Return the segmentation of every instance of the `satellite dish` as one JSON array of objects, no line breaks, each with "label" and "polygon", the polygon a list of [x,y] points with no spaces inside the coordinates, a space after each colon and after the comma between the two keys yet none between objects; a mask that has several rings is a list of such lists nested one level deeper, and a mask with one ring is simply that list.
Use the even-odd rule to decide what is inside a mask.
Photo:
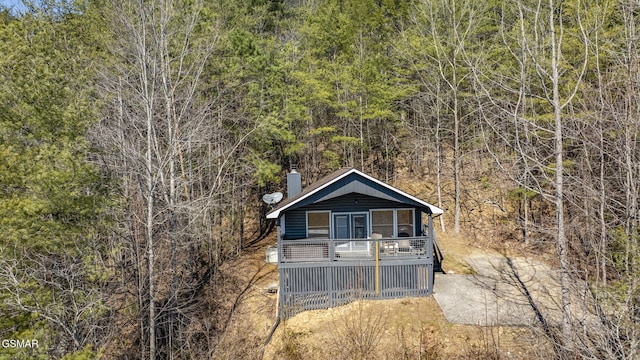
[{"label": "satellite dish", "polygon": [[283,196],[284,195],[280,192],[276,192],[271,194],[267,194],[262,197],[262,200],[267,204],[272,205],[276,204],[282,200]]}]

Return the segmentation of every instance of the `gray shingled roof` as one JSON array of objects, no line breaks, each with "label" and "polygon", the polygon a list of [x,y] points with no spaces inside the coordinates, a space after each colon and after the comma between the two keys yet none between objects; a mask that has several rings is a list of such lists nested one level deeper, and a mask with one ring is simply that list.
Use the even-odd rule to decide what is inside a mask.
[{"label": "gray shingled roof", "polygon": [[419,203],[430,209],[433,215],[441,214],[445,211],[433,205],[421,200],[383,182],[359,171],[353,168],[346,167],[335,171],[322,178],[308,186],[299,194],[293,198],[287,199],[278,205],[279,206],[267,214],[267,218],[275,219],[279,217],[281,212],[301,201],[309,196],[352,173],[355,173],[363,177],[381,185],[401,195]]}]

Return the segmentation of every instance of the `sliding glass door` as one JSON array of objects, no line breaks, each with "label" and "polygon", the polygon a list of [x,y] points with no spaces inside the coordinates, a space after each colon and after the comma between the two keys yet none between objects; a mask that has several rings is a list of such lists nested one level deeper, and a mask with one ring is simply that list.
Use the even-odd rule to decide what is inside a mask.
[{"label": "sliding glass door", "polygon": [[363,239],[368,237],[368,213],[337,213],[333,215],[334,231],[334,239]]},{"label": "sliding glass door", "polygon": [[[366,239],[368,236],[368,213],[338,213],[333,214],[334,234],[334,239]],[[341,248],[352,251],[357,250],[368,250],[368,242],[364,241],[351,241],[338,247]]]}]

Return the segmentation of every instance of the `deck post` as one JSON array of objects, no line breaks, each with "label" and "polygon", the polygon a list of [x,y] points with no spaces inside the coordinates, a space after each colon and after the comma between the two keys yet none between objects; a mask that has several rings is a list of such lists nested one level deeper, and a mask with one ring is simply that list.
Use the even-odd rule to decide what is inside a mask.
[{"label": "deck post", "polygon": [[324,268],[325,275],[326,281],[326,285],[328,297],[327,302],[328,300],[328,307],[330,308],[336,305],[334,290],[333,292],[333,272],[331,267],[329,266]]},{"label": "deck post", "polygon": [[434,276],[434,260],[435,262],[434,255],[434,238],[433,217],[430,212],[428,215],[428,228],[427,249],[428,253],[432,259],[431,263],[428,266],[428,288],[427,290],[429,294],[433,292]]},{"label": "deck post", "polygon": [[277,307],[278,307],[277,311],[282,319],[288,318],[286,313],[289,309],[286,308],[285,294],[286,292],[283,286],[283,282],[285,271],[282,267],[278,269],[279,279],[279,288],[277,294],[278,298],[277,303]]},{"label": "deck post", "polygon": [[375,290],[376,296],[380,296],[380,286],[379,265],[379,243],[377,240],[375,243]]},{"label": "deck post", "polygon": [[[325,269],[326,284],[328,296],[328,307],[334,307],[336,302],[334,298],[335,296],[333,289],[333,272],[331,266],[327,266]],[[330,264],[334,261],[335,251],[335,243],[332,239],[328,240],[329,254],[328,253]]]},{"label": "deck post", "polygon": [[283,258],[282,233],[281,218],[285,218],[282,215],[278,220],[276,225],[277,241],[277,263],[282,262]]},{"label": "deck post", "polygon": [[333,239],[329,239],[331,240],[328,240],[329,248],[329,254],[328,252],[329,261],[332,262],[335,260],[335,243]]},{"label": "deck post", "polygon": [[284,215],[277,219],[277,256],[278,274],[278,278],[279,288],[277,294],[278,299],[277,302],[277,312],[282,320],[287,317],[284,310],[285,302],[285,292],[283,280],[284,278],[284,268],[279,264],[283,263],[284,259],[282,232],[281,219],[283,219]]}]

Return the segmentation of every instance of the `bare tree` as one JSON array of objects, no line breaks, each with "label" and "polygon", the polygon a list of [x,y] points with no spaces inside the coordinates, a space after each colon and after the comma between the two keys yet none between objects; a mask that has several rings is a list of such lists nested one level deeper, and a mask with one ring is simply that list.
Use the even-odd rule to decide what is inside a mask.
[{"label": "bare tree", "polygon": [[[493,73],[486,66],[484,71],[474,64],[474,73],[478,91],[486,95],[485,101],[479,104],[484,115],[493,131],[491,137],[500,139],[503,144],[512,145],[519,171],[524,171],[533,183],[519,183],[527,188],[540,194],[547,200],[554,204],[556,252],[560,266],[560,278],[562,297],[562,343],[567,350],[574,350],[570,293],[571,285],[571,265],[569,260],[565,213],[565,180],[567,171],[565,167],[565,132],[571,116],[569,111],[584,78],[588,59],[587,42],[579,8],[568,17],[563,5],[550,0],[531,2],[518,1],[513,7],[504,5],[505,13],[513,11],[510,16],[504,15],[502,19],[502,34],[509,56],[515,64],[512,75]],[[581,44],[583,50],[570,60],[562,52],[566,50],[567,37],[574,43]],[[503,91],[505,96],[496,96],[496,89]],[[498,160],[502,167],[506,169],[504,160]],[[569,22],[572,26],[568,32],[566,27]],[[520,181],[517,175],[513,180]],[[516,100],[509,100],[509,96]]]},{"label": "bare tree", "polygon": [[243,113],[229,119],[221,97],[222,91],[206,72],[219,35],[218,22],[203,16],[204,3],[200,1],[131,1],[113,2],[106,12],[112,21],[114,30],[111,50],[115,60],[103,70],[102,91],[107,104],[102,121],[94,135],[94,141],[103,149],[105,166],[122,180],[121,191],[127,202],[122,223],[124,231],[120,235],[130,247],[124,262],[132,261],[122,269],[134,276],[140,312],[141,357],[172,357],[183,352],[189,322],[197,318],[194,312],[200,311],[198,293],[209,280],[223,258],[226,239],[231,238],[222,228],[227,207],[231,212],[231,226],[236,227],[236,206],[233,201],[239,202],[236,177],[237,157],[243,146],[261,124],[245,122]]},{"label": "bare tree", "polygon": [[[49,331],[36,332],[43,342],[49,344],[47,351],[52,355],[61,357],[67,354],[80,351],[87,345],[102,346],[112,337],[110,332],[114,319],[111,308],[106,307],[104,293],[95,283],[105,279],[95,279],[101,276],[95,272],[100,268],[87,266],[86,259],[76,254],[31,254],[26,250],[22,253],[14,253],[13,258],[0,260],[0,290],[3,294],[4,307],[16,314],[23,313],[38,314],[38,318],[45,321],[40,327]],[[97,254],[84,254],[92,257]],[[102,256],[97,255],[96,261]]]},{"label": "bare tree", "polygon": [[454,191],[454,232],[459,233],[461,229],[461,201],[462,187],[461,183],[462,169],[463,126],[468,125],[473,112],[471,105],[473,99],[467,95],[471,86],[469,68],[465,58],[465,51],[470,51],[481,21],[482,5],[467,1],[434,1],[424,0],[415,3],[415,14],[411,20],[415,26],[417,38],[405,41],[410,50],[411,58],[423,90],[434,100],[433,109],[437,111],[432,117],[436,119],[436,148],[441,155],[441,129],[450,134],[451,142]]},{"label": "bare tree", "polygon": [[[613,37],[604,26],[594,31],[591,40],[591,47],[595,57],[597,82],[591,86],[585,96],[585,107],[594,108],[591,133],[583,134],[585,143],[592,149],[591,154],[585,154],[585,161],[590,161],[596,169],[597,176],[592,187],[597,196],[599,238],[593,239],[593,246],[597,251],[596,281],[592,292],[598,301],[597,313],[602,321],[602,335],[598,337],[598,344],[607,358],[638,358],[640,332],[638,312],[640,285],[637,275],[640,256],[637,244],[640,185],[638,181],[640,177],[640,126],[638,120],[640,113],[638,98],[640,91],[640,56],[637,45],[640,33],[636,23],[640,6],[634,2],[624,2],[613,5],[607,2],[598,3],[597,19],[601,23],[614,16],[620,19],[619,32]],[[600,63],[600,58],[610,62],[607,67]]]}]

